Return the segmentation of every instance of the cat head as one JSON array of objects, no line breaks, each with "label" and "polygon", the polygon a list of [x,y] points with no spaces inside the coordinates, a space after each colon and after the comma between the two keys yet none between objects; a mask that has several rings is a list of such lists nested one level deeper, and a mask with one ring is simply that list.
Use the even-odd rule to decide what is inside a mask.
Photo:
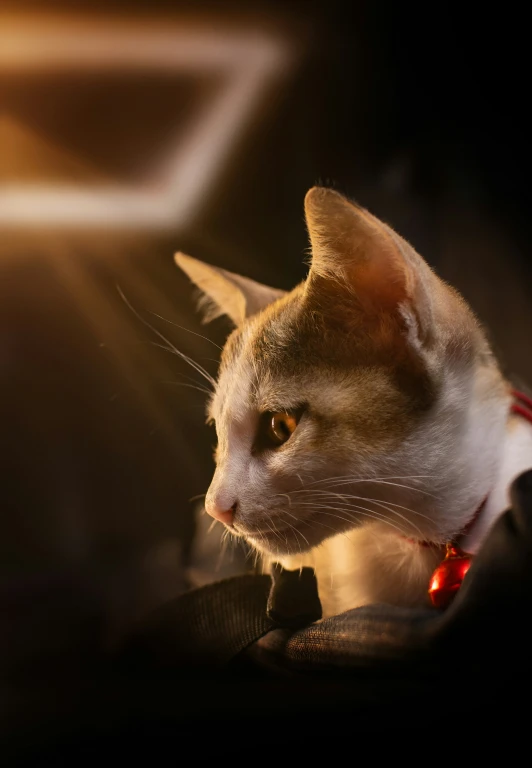
[{"label": "cat head", "polygon": [[[282,555],[307,550],[332,535],[366,523],[388,525],[407,535],[445,539],[449,526],[456,526],[488,484],[493,461],[484,456],[485,467],[480,474],[471,465],[470,456],[500,433],[505,385],[477,320],[456,291],[442,282],[411,246],[387,225],[331,189],[313,187],[305,197],[305,212],[311,247],[311,265],[306,280],[287,293],[177,253],[176,261],[201,291],[206,320],[225,313],[236,326],[224,346],[217,384],[207,411],[217,430],[216,470],[206,497],[206,511],[263,551]],[[444,521],[441,511],[449,485],[454,485],[454,509]],[[440,506],[427,500],[440,498]]]}]

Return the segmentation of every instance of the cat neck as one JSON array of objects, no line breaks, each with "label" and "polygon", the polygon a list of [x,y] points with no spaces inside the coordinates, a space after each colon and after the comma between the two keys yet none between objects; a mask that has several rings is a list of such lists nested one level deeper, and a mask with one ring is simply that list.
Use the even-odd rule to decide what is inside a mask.
[{"label": "cat neck", "polygon": [[[443,398],[439,411],[432,419],[430,432],[426,432],[422,445],[422,452],[406,470],[414,475],[422,466],[428,474],[420,492],[408,490],[407,484],[396,486],[391,483],[386,486],[389,497],[383,500],[391,503],[400,502],[401,516],[414,535],[405,534],[414,547],[421,542],[441,546],[460,537],[460,546],[473,554],[477,551],[491,525],[509,506],[509,489],[513,480],[522,472],[532,467],[532,422],[521,414],[511,412],[516,401],[508,384],[504,392],[493,398],[484,386],[468,399],[468,404],[457,419],[451,420],[446,404],[452,395]],[[402,454],[398,455],[397,474],[402,466]]]},{"label": "cat neck", "polygon": [[511,505],[510,494],[510,488],[513,481],[523,472],[532,468],[532,423],[518,414],[510,412],[505,433],[501,459],[493,488],[489,494],[484,509],[472,529],[461,541],[461,546],[467,551],[474,554],[478,551],[489,530],[495,521]]},{"label": "cat neck", "polygon": [[[316,571],[325,617],[362,605],[375,602],[392,602],[396,604],[412,606],[426,605],[428,578],[442,558],[442,550],[437,547],[425,547],[397,533],[383,523],[374,521],[351,532],[347,535],[340,534],[324,542],[322,546],[300,556],[285,557],[280,559],[284,567],[292,570],[305,565],[312,566]],[[497,469],[491,479],[491,487],[486,502],[468,534],[460,539],[460,547],[472,555],[476,554],[493,524],[510,506],[509,491],[512,481],[521,473],[532,467],[532,425],[516,414],[509,414]],[[473,506],[468,516],[463,518],[465,523],[474,515],[475,510]],[[443,503],[439,514],[445,513]]]}]

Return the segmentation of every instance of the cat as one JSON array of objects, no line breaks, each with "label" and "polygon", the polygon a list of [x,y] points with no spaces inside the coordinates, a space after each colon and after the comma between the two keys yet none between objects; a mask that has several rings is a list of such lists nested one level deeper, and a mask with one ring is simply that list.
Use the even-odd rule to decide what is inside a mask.
[{"label": "cat", "polygon": [[476,553],[495,519],[507,509],[510,481],[532,465],[532,425],[511,412],[512,391],[493,354],[481,324],[456,290],[442,281],[408,243],[388,225],[331,188],[313,187],[305,196],[305,217],[312,249],[308,277],[288,293],[177,253],[174,260],[202,292],[201,304],[207,321],[225,313],[235,325],[223,349],[218,380],[208,406],[208,417],[217,430],[216,469],[205,499],[206,511],[260,553],[265,569],[274,561],[291,570],[311,565],[316,571],[324,617],[376,601],[406,606],[427,606],[429,577],[442,559],[442,547],[461,535],[460,544],[467,553]]}]

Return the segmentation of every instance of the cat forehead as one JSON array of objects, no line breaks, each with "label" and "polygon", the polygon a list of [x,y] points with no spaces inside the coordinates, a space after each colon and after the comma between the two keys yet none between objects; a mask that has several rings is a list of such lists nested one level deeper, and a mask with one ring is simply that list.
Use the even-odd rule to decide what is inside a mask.
[{"label": "cat forehead", "polygon": [[244,420],[250,412],[274,410],[293,406],[300,403],[302,379],[297,380],[282,371],[275,362],[275,350],[271,350],[267,359],[259,353],[260,345],[256,336],[257,330],[249,326],[245,326],[232,334],[224,348],[220,370],[215,392],[209,407],[209,416],[219,423],[223,420]]},{"label": "cat forehead", "polygon": [[291,381],[299,384],[309,377],[309,384],[315,375],[333,377],[341,376],[355,368],[367,368],[378,367],[379,361],[376,349],[368,345],[368,334],[362,329],[359,335],[352,328],[348,338],[344,328],[334,326],[330,319],[303,300],[303,292],[298,285],[286,298],[249,319],[229,336],[223,350],[220,368],[219,384],[222,390],[227,386],[227,382],[238,375],[243,381],[253,379],[256,391],[265,391],[274,380],[277,386],[281,380],[287,387]]},{"label": "cat forehead", "polygon": [[251,319],[230,335],[224,348],[217,387],[209,409],[209,416],[218,422],[244,421],[252,413],[287,409],[309,404],[316,410],[323,413],[342,413],[356,405],[362,408],[369,407],[376,397],[387,400],[396,394],[396,384],[387,369],[366,360],[362,353],[358,361],[356,346],[352,351],[352,358],[342,350],[325,339],[318,328],[298,311],[297,294],[292,302],[287,301],[273,313],[264,313]]}]

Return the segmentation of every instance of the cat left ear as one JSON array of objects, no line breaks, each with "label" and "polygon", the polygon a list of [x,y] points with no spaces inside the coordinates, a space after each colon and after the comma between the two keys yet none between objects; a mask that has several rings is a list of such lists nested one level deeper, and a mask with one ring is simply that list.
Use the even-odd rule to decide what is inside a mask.
[{"label": "cat left ear", "polygon": [[182,253],[176,253],[174,259],[177,264],[200,290],[202,294],[200,299],[199,306],[203,314],[203,322],[206,323],[222,315],[227,315],[237,327],[247,318],[259,312],[278,299],[285,295],[285,291],[268,287],[250,279],[220,268],[207,264]]}]

